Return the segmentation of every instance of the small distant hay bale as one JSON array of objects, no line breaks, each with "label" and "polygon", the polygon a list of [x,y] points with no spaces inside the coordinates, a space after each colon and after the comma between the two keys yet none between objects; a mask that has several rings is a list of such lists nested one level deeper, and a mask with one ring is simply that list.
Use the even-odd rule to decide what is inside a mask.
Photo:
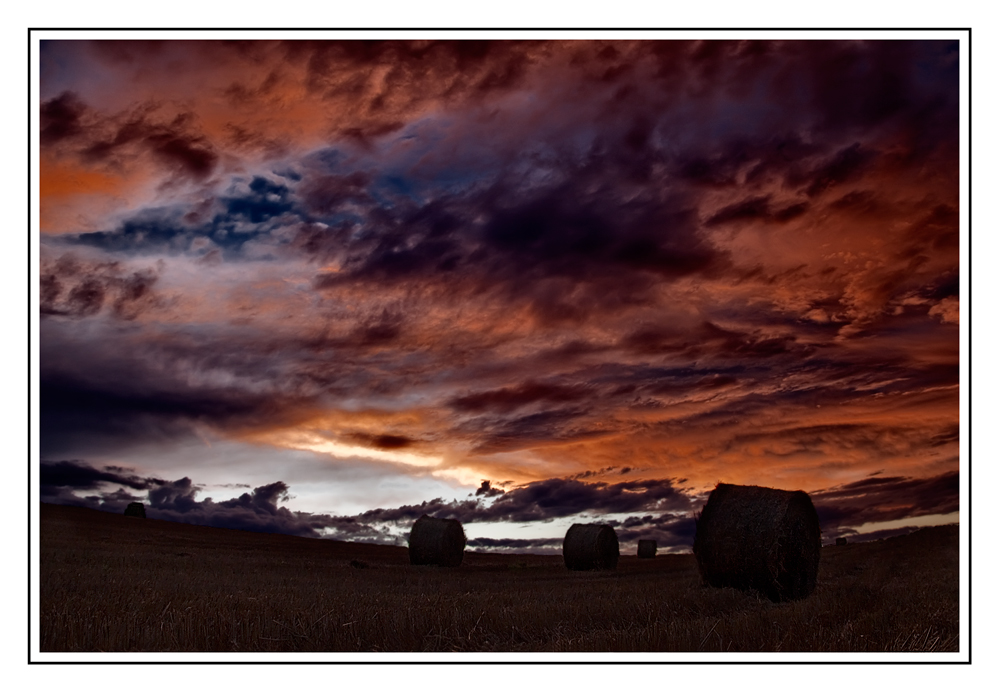
[{"label": "small distant hay bale", "polygon": [[809,496],[804,491],[787,491],[763,487],[719,484],[712,492],[697,522],[693,549],[703,581],[712,587],[732,587],[745,590],[754,589],[776,602],[806,598],[815,588],[821,547],[820,529],[817,514]]},{"label": "small distant hay bale", "polygon": [[573,524],[566,533],[563,544],[563,556],[566,567],[570,570],[615,570],[619,557],[619,543],[614,529],[608,525],[600,524]]},{"label": "small distant hay bale", "polygon": [[847,538],[845,537],[840,537],[836,538],[836,545],[839,546],[846,545],[847,543]]},{"label": "small distant hay bale", "polygon": [[133,502],[128,504],[128,505],[124,511],[124,516],[146,518],[144,504],[139,502]]},{"label": "small distant hay bale", "polygon": [[657,542],[654,540],[647,540],[643,539],[638,541],[637,556],[640,558],[654,558],[657,551]]},{"label": "small distant hay bale", "polygon": [[446,567],[456,567],[461,564],[466,543],[466,537],[460,522],[452,519],[438,519],[424,514],[414,523],[409,538],[409,556],[412,565],[436,565]]}]

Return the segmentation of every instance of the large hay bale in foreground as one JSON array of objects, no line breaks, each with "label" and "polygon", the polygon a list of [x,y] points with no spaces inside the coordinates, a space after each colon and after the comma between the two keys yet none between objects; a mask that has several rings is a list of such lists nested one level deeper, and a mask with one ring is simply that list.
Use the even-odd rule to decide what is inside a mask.
[{"label": "large hay bale in foreground", "polygon": [[563,556],[566,567],[571,570],[612,570],[616,568],[619,557],[619,543],[614,529],[608,525],[596,524],[573,524],[566,533],[563,544]]},{"label": "large hay bale in foreground", "polygon": [[838,546],[846,545],[847,543],[847,538],[845,537],[837,537],[836,540],[835,544]]},{"label": "large hay bale in foreground", "polygon": [[409,556],[412,565],[435,565],[447,567],[456,567],[461,564],[466,543],[466,538],[461,524],[458,520],[434,518],[424,514],[413,525],[409,538]]},{"label": "large hay bale in foreground", "polygon": [[774,602],[802,599],[808,596],[815,588],[821,547],[819,521],[810,497],[803,491],[787,491],[763,487],[719,484],[712,492],[697,522],[693,549],[702,578],[709,586],[759,590]]},{"label": "large hay bale in foreground", "polygon": [[654,540],[648,540],[644,539],[638,541],[637,556],[640,558],[654,558],[657,551],[657,542]]},{"label": "large hay bale in foreground", "polygon": [[124,516],[128,516],[146,518],[144,504],[139,502],[133,502],[128,504],[128,505],[124,511]]}]

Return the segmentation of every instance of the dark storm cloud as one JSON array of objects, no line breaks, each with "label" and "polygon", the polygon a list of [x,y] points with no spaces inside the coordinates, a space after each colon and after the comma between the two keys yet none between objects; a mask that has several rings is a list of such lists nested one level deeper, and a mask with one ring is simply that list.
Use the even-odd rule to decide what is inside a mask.
[{"label": "dark storm cloud", "polygon": [[879,425],[859,423],[792,426],[780,430],[740,433],[732,436],[727,442],[728,448],[737,449],[747,445],[758,445],[764,454],[776,456],[792,456],[796,454],[810,454],[816,456],[826,456],[830,450],[856,450],[880,456],[912,453],[918,450],[946,445],[956,441],[951,424],[925,429],[914,429],[908,426]]},{"label": "dark storm cloud", "polygon": [[912,225],[907,235],[907,240],[911,246],[902,250],[903,256],[912,256],[919,252],[937,252],[957,249],[959,245],[959,212],[956,206],[945,204],[938,204]]},{"label": "dark storm cloud", "polygon": [[[42,462],[41,485],[42,502],[86,506],[107,511],[122,511],[128,502],[143,501],[147,504],[147,517],[201,525],[268,533],[278,533],[319,538],[324,528],[355,537],[385,537],[379,530],[357,524],[353,519],[291,511],[277,504],[289,499],[288,486],[280,481],[258,487],[233,499],[217,502],[208,497],[200,501],[196,496],[203,489],[187,477],[172,481],[136,476],[132,470],[109,467],[99,470],[79,461]],[[146,497],[136,496],[121,489],[80,497],[70,490],[95,490],[104,484],[115,484],[149,492]]]},{"label": "dark storm cloud", "polygon": [[696,274],[715,275],[729,265],[729,258],[698,233],[696,211],[682,199],[657,200],[648,194],[624,198],[609,182],[609,163],[598,158],[581,170],[572,165],[559,173],[564,183],[540,186],[528,191],[516,190],[500,179],[485,189],[447,195],[424,204],[398,198],[393,205],[372,207],[364,217],[363,234],[342,225],[320,230],[313,227],[297,243],[320,258],[336,253],[344,259],[338,272],[318,274],[313,285],[321,290],[357,285],[437,285],[447,282],[449,292],[469,295],[498,294],[510,302],[530,305],[539,319],[553,324],[585,321],[599,314],[650,301],[649,291],[660,284]]},{"label": "dark storm cloud", "polygon": [[503,494],[505,491],[499,488],[492,488],[490,480],[483,480],[480,486],[475,493],[476,497],[482,496],[487,498],[490,497],[494,497]]},{"label": "dark storm cloud", "polygon": [[143,502],[146,498],[140,495],[134,495],[121,488],[115,491],[80,496],[76,494],[68,487],[45,487],[40,497],[41,502],[46,503],[82,507],[121,514],[131,502]]},{"label": "dark storm cloud", "polygon": [[[448,502],[438,499],[391,509],[374,509],[351,517],[292,511],[278,504],[289,499],[289,486],[280,481],[258,487],[231,500],[196,499],[202,488],[186,477],[175,481],[139,477],[131,469],[109,466],[99,470],[81,461],[42,462],[42,502],[78,505],[119,512],[131,501],[146,501],[148,517],[201,525],[312,537],[324,535],[342,539],[398,543],[403,529],[424,514],[460,520],[464,523],[487,522],[529,523],[581,515],[582,522],[601,514],[633,514],[625,519],[603,519],[614,527],[620,542],[629,543],[642,539],[657,540],[661,549],[690,549],[696,530],[695,514],[707,498],[676,489],[670,479],[653,479],[614,483],[586,483],[572,479],[550,479],[513,488],[505,493],[492,489],[484,480],[474,500]],[[847,527],[924,515],[952,513],[958,509],[958,476],[954,472],[927,479],[877,476],[810,494],[818,512],[824,537],[858,534]],[[560,546],[561,539],[504,539],[483,538],[470,540],[468,547],[548,551]],[[145,499],[119,488],[81,497],[72,490],[94,491],[107,484],[148,491]],[[863,535],[867,541],[881,534]],[[489,505],[483,499],[496,497]]]},{"label": "dark storm cloud", "polygon": [[[203,488],[186,477],[173,481],[137,476],[132,469],[108,466],[100,470],[80,461],[42,462],[41,485],[41,502],[89,507],[105,511],[120,512],[131,502],[144,502],[147,517],[192,524],[267,533],[277,533],[317,538],[329,531],[338,538],[372,540],[379,542],[395,542],[395,538],[383,529],[360,523],[353,518],[292,511],[277,504],[289,499],[288,485],[280,481],[260,486],[229,500],[216,502],[211,498],[197,499]],[[99,490],[104,484],[125,486],[132,489],[148,491],[145,497],[132,494],[120,488],[83,496],[75,494],[74,490],[88,491]]]},{"label": "dark storm cloud", "polygon": [[43,316],[62,316],[74,318],[88,317],[97,314],[106,306],[115,317],[131,321],[144,311],[156,307],[162,301],[153,290],[159,276],[158,268],[149,268],[131,272],[115,261],[99,263],[83,261],[70,254],[64,254],[57,259],[42,262],[40,279],[40,311]]},{"label": "dark storm cloud", "polygon": [[876,152],[866,149],[858,143],[854,143],[838,152],[806,175],[810,182],[804,192],[810,197],[817,196],[839,185],[859,178],[865,170],[877,156]]},{"label": "dark storm cloud", "polygon": [[533,381],[529,381],[515,387],[475,393],[457,397],[448,403],[453,409],[464,412],[479,412],[492,410],[506,412],[537,402],[564,403],[577,401],[590,397],[591,393],[580,387],[569,387]]},{"label": "dark storm cloud", "polygon": [[[106,465],[98,469],[83,461],[77,460],[42,461],[40,467],[40,501],[49,503],[88,507],[104,511],[121,512],[130,502],[145,501],[143,496],[134,494],[124,489],[153,491],[170,483],[155,477],[143,477],[136,474],[134,469],[110,465]],[[79,496],[77,491],[97,491],[93,494]],[[124,486],[111,491],[108,486]]]},{"label": "dark storm cloud", "polygon": [[953,443],[958,443],[960,436],[960,426],[955,422],[954,424],[946,425],[942,427],[941,431],[931,437],[929,444],[933,447],[938,447],[947,445]]},{"label": "dark storm cloud", "polygon": [[[90,354],[80,354],[81,358],[92,357],[84,373],[58,372],[53,369],[42,371],[39,393],[42,406],[40,420],[43,454],[61,454],[77,445],[113,443],[123,445],[156,439],[165,443],[191,433],[196,425],[207,424],[222,430],[238,430],[266,424],[278,424],[288,416],[294,417],[309,397],[292,397],[275,392],[253,394],[237,384],[229,388],[209,385],[184,384],[167,374],[156,380],[150,373],[139,373],[128,363],[116,364],[98,361]],[[43,352],[43,364],[48,360]]]},{"label": "dark storm cloud", "polygon": [[657,515],[634,516],[622,521],[611,521],[620,542],[625,543],[632,543],[642,539],[656,540],[659,549],[664,549],[669,547],[687,549],[692,547],[696,529],[696,521],[691,513],[676,514],[668,513]]},{"label": "dark storm cloud", "polygon": [[[750,416],[782,406],[805,406],[844,404],[874,396],[895,395],[952,386],[958,382],[957,364],[927,364],[910,362],[901,358],[885,358],[879,354],[855,356],[821,351],[809,358],[803,358],[793,349],[780,353],[781,346],[749,344],[745,347],[756,354],[755,358],[729,361],[720,360],[711,367],[652,368],[648,367],[619,368],[613,375],[625,392],[642,395],[680,395],[739,385],[739,396],[685,419],[690,423],[715,425],[723,421],[734,423],[742,416]],[[790,425],[772,433],[733,425],[733,446],[765,440],[770,434],[773,441],[817,431],[826,432],[833,430],[856,433],[856,438],[847,447],[862,446],[864,438],[871,442],[885,435],[897,437],[903,429],[908,430],[904,435],[914,445],[940,431],[924,430],[925,424],[920,422],[917,428],[906,428],[901,420],[898,425],[883,423],[837,423],[828,428],[822,423],[814,429],[797,429]],[[782,362],[789,366],[799,381],[795,387],[760,394],[755,390],[770,380],[769,369]],[[710,349],[698,354],[701,359],[714,355]],[[718,359],[730,352],[720,349]],[[768,352],[774,358],[760,358]]]},{"label": "dark storm cloud", "polygon": [[797,344],[794,336],[771,336],[725,329],[711,322],[705,321],[693,328],[682,328],[670,325],[643,327],[621,338],[620,346],[640,354],[661,353],[675,353],[694,359],[707,357],[752,360],[784,355],[792,353],[799,357],[810,355],[813,349],[806,345]]},{"label": "dark storm cloud", "polygon": [[[614,272],[640,271],[667,280],[712,270],[725,261],[722,255],[698,234],[693,211],[682,198],[661,200],[639,196],[626,202],[620,199],[620,192],[603,181],[600,189],[586,193],[583,188],[595,182],[589,171],[573,171],[571,182],[546,190],[515,206],[496,206],[483,231],[483,239],[492,250],[506,259],[506,266],[496,271],[525,279],[541,276],[561,276],[577,282],[598,282]],[[508,191],[496,190],[497,200],[511,197]],[[590,164],[601,168],[602,160]]]},{"label": "dark storm cloud", "polygon": [[571,407],[512,416],[485,416],[462,422],[455,426],[455,432],[473,437],[476,441],[473,451],[486,454],[529,447],[539,442],[562,441],[578,441],[595,438],[607,434],[606,429],[601,429],[591,421],[598,409],[594,405]]},{"label": "dark storm cloud", "polygon": [[509,521],[536,521],[584,512],[605,513],[620,513],[655,510],[682,510],[690,507],[690,499],[683,492],[674,488],[671,479],[658,479],[627,481],[616,483],[585,483],[577,480],[557,479],[548,479],[510,490],[492,504],[489,509],[490,515]]},{"label": "dark storm cloud", "polygon": [[[704,411],[692,411],[680,421],[660,422],[663,434],[693,426],[725,430],[713,436],[720,449],[736,450],[743,444],[785,455],[792,449],[820,456],[837,447],[881,453],[917,450],[936,443],[946,431],[886,424],[814,425],[787,425],[780,430],[746,428],[739,421],[785,407],[847,404],[873,396],[898,395],[908,391],[954,385],[958,373],[952,365],[921,366],[898,358],[891,362],[879,354],[874,368],[864,357],[837,358],[787,337],[769,338],[723,329],[707,324],[694,332],[668,329],[640,331],[624,337],[628,350],[642,354],[678,353],[697,362],[697,366],[659,367],[604,364],[567,373],[550,389],[533,381],[451,399],[448,406],[463,417],[455,423],[451,433],[475,441],[478,450],[493,451],[528,447],[540,440],[587,440],[609,432],[604,422],[596,418],[598,411],[660,407],[695,396],[725,395]],[[774,391],[768,387],[774,368],[789,368],[798,380],[795,386]]]},{"label": "dark storm cloud", "polygon": [[587,478],[591,478],[610,474],[627,475],[635,470],[630,467],[624,467],[611,466],[593,470],[589,470],[567,477],[571,480],[579,480]]},{"label": "dark storm cloud", "polygon": [[[786,201],[780,205],[774,204],[772,194],[757,194],[727,205],[707,218],[704,225],[709,228],[727,224],[755,222],[780,225],[798,219],[810,211],[813,200],[840,186],[863,179],[883,157],[879,151],[858,142],[831,151],[820,142],[805,145],[792,138],[773,138],[761,135],[750,139],[735,139],[724,146],[724,152],[712,159],[694,158],[688,160],[680,159],[675,163],[677,176],[699,185],[752,189],[772,177],[776,177],[787,187],[808,198]],[[870,198],[850,197],[850,193],[832,203],[838,208],[856,206]],[[737,176],[740,171],[746,171],[743,183]]]},{"label": "dark storm cloud", "polygon": [[[948,91],[940,88],[943,84],[957,80],[957,41],[875,41],[867,42],[821,41],[788,42],[789,52],[811,73],[808,90],[813,110],[821,119],[819,125],[830,130],[869,129],[889,124],[895,127],[909,127],[926,123],[929,111],[949,110],[957,102],[941,99]],[[794,82],[785,82],[785,89],[795,88]]]},{"label": "dark storm cloud", "polygon": [[150,154],[167,168],[181,175],[199,179],[207,177],[215,167],[218,160],[218,153],[206,137],[198,133],[191,113],[181,113],[167,120],[157,120],[155,116],[156,104],[147,104],[136,108],[129,112],[109,116],[95,110],[86,104],[74,92],[66,92],[41,104],[41,122],[43,143],[71,149],[84,162],[95,164],[117,164],[125,154],[137,151]]},{"label": "dark storm cloud", "polygon": [[385,434],[378,435],[356,432],[354,433],[349,433],[344,436],[346,439],[368,447],[385,450],[401,449],[410,447],[415,441],[405,436]]},{"label": "dark storm cloud", "polygon": [[894,521],[911,517],[957,512],[959,508],[959,473],[955,471],[928,478],[916,478],[901,476],[878,476],[861,480],[835,488],[810,493],[817,510],[823,529],[848,525],[857,526],[864,523]]},{"label": "dark storm cloud", "polygon": [[217,502],[209,498],[197,500],[195,496],[200,490],[188,477],[150,491],[147,516],[156,519],[164,519],[186,523],[264,533],[276,533],[317,538],[327,529],[357,537],[371,538],[379,534],[368,527],[357,527],[349,520],[304,512],[294,512],[277,504],[289,498],[287,485],[280,481],[258,487],[233,499]]},{"label": "dark storm cloud", "polygon": [[673,177],[691,185],[696,189],[736,188],[740,186],[740,172],[744,171],[745,183],[752,185],[766,181],[770,177],[782,177],[820,155],[824,150],[821,143],[804,141],[799,134],[790,131],[775,135],[768,131],[743,133],[724,139],[717,145],[694,144],[666,159]]},{"label": "dark storm cloud", "polygon": [[147,490],[165,482],[155,478],[143,478],[134,474],[132,470],[114,466],[105,466],[101,469],[96,469],[84,462],[76,460],[42,461],[40,469],[40,480],[43,496],[49,491],[58,488],[83,489],[87,490],[97,488],[103,483],[113,483],[139,490]]},{"label": "dark storm cloud", "polygon": [[[665,60],[659,74],[674,90],[709,76],[713,86],[725,85],[728,93],[745,106],[757,106],[750,89],[769,91],[767,103],[779,103],[783,108],[767,111],[764,118],[745,117],[739,130],[720,138],[702,141],[674,159],[675,174],[694,184],[712,187],[739,186],[739,170],[745,170],[745,183],[753,184],[774,176],[812,197],[853,180],[879,161],[896,166],[927,160],[944,147],[956,152],[957,116],[957,42],[948,41],[911,42],[780,41],[771,44],[714,42],[663,44]],[[878,154],[878,148],[857,140],[862,137],[869,140],[894,139],[894,150]],[[765,121],[768,132],[753,129]],[[810,132],[806,143],[800,132]]]},{"label": "dark storm cloud", "polygon": [[808,204],[803,202],[793,204],[777,209],[772,208],[770,196],[768,195],[748,199],[725,207],[706,220],[705,225],[709,227],[728,223],[741,222],[761,221],[773,223],[785,223],[805,214],[808,209]]},{"label": "dark storm cloud", "polygon": [[477,500],[446,502],[440,498],[415,505],[407,505],[392,509],[375,509],[357,515],[357,519],[367,522],[396,522],[414,520],[423,514],[457,519],[463,522],[528,522],[545,521],[587,512],[599,514],[647,511],[682,511],[691,507],[690,499],[683,491],[675,489],[670,479],[640,480],[617,483],[588,483],[572,479],[555,478],[536,482],[507,490],[487,505]]},{"label": "dark storm cloud", "polygon": [[[301,188],[312,212],[331,214],[349,204],[365,220],[364,233],[348,233],[339,225],[328,230],[310,229],[300,245],[326,258],[339,248],[345,262],[338,272],[318,276],[315,284],[320,290],[355,284],[433,283],[444,278],[457,290],[501,289],[513,299],[531,301],[541,316],[578,320],[586,314],[644,300],[644,293],[660,281],[722,270],[730,260],[699,234],[695,199],[679,195],[665,197],[649,189],[637,194],[624,183],[637,159],[647,160],[647,168],[667,155],[661,141],[623,157],[613,148],[597,142],[587,151],[572,151],[571,132],[553,134],[534,146],[552,151],[543,158],[544,166],[554,168],[548,181],[524,186],[522,167],[534,165],[530,155],[503,156],[499,149],[484,154],[496,160],[492,167],[479,160],[466,176],[469,186],[442,194],[438,188],[430,201],[396,198],[391,206],[370,207],[372,175],[364,172],[304,178]],[[626,140],[640,134],[649,139],[656,121],[627,115],[621,126]],[[392,177],[403,188],[434,182],[413,171]],[[780,207],[770,216],[784,222],[804,209]],[[569,302],[575,286],[585,289]],[[612,130],[620,124],[614,121],[603,125]]]},{"label": "dark storm cloud", "polygon": [[219,389],[182,392],[157,391],[147,387],[137,387],[126,384],[116,387],[114,383],[93,383],[62,377],[44,377],[41,384],[41,397],[46,400],[46,411],[54,416],[88,412],[95,422],[100,418],[118,422],[109,425],[117,425],[146,416],[168,419],[187,418],[193,420],[204,419],[227,420],[253,415],[262,402],[242,399],[242,392]]},{"label": "dark storm cloud", "polygon": [[67,92],[42,104],[40,112],[40,136],[43,144],[49,144],[76,137],[83,133],[83,128],[81,119],[87,108],[73,92]]},{"label": "dark storm cloud", "polygon": [[141,116],[129,120],[115,128],[109,137],[96,137],[82,149],[81,154],[84,160],[95,162],[113,162],[127,147],[138,147],[147,150],[164,164],[183,174],[196,178],[203,178],[210,174],[219,157],[206,137],[190,132],[191,114],[181,114],[168,123],[154,123]]},{"label": "dark storm cloud", "polygon": [[829,206],[834,209],[839,210],[845,210],[859,215],[866,214],[872,214],[882,209],[882,206],[878,199],[877,194],[871,190],[854,190],[830,202]]}]

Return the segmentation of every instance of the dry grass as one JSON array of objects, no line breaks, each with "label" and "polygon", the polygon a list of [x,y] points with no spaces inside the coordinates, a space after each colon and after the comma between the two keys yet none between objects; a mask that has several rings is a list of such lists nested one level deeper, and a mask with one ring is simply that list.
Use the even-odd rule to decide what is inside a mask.
[{"label": "dry grass", "polygon": [[650,561],[622,555],[616,572],[569,572],[559,556],[467,554],[460,569],[410,566],[406,548],[353,544],[189,526],[148,519],[143,522],[93,510],[43,505],[41,527],[41,651],[508,651],[958,651],[958,541],[956,527],[942,527],[887,541],[824,548],[816,591],[805,600],[779,605],[753,593],[702,587],[693,555],[661,555]]}]

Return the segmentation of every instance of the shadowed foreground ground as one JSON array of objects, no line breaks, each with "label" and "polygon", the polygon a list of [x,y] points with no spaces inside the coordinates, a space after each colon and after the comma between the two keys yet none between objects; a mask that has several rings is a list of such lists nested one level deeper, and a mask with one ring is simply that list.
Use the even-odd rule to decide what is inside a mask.
[{"label": "shadowed foreground ground", "polygon": [[410,567],[406,548],[358,544],[244,532],[125,517],[88,509],[41,505],[41,651],[548,651],[957,651],[959,625],[958,526],[938,527],[883,541],[823,548],[816,591],[804,601],[776,605],[752,593],[702,587],[692,555],[659,556],[649,561],[623,555],[616,572],[567,572],[560,556],[466,554],[461,568]]}]

